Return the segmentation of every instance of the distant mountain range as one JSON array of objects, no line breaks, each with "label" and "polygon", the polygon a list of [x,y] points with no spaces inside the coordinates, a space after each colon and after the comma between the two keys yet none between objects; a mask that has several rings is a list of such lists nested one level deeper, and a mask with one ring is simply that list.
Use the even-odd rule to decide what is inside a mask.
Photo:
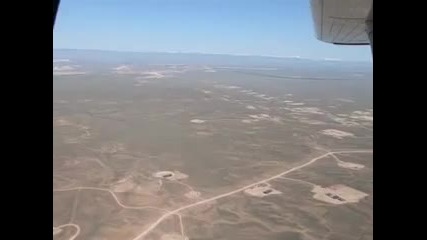
[{"label": "distant mountain range", "polygon": [[216,54],[190,53],[143,52],[122,52],[116,51],[94,50],[66,49],[53,49],[53,55],[54,59],[68,59],[75,62],[81,62],[103,64],[174,64],[197,65],[224,66],[239,66],[288,67],[306,65],[314,66],[353,67],[363,67],[372,68],[372,62],[366,62],[329,61],[326,59],[319,60],[294,57],[279,57],[257,56],[246,56],[238,55]]}]

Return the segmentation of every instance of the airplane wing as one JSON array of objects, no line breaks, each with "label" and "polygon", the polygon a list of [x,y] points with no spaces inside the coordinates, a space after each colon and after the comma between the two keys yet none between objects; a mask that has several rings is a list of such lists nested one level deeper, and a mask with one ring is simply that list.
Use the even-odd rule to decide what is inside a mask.
[{"label": "airplane wing", "polygon": [[370,45],[373,49],[373,8],[372,6],[373,0],[311,0],[311,7],[315,31],[317,39],[329,43],[343,45]]}]

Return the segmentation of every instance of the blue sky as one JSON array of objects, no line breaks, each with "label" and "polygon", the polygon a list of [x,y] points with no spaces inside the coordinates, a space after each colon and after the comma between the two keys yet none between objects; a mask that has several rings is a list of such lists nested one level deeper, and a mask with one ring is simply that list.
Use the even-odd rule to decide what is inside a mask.
[{"label": "blue sky", "polygon": [[62,0],[54,32],[54,48],[95,49],[124,51],[189,52],[279,56],[283,57],[296,56],[319,59],[324,58],[335,58],[345,60],[371,61],[371,54],[369,46],[338,46],[320,42],[315,38],[309,0]]}]

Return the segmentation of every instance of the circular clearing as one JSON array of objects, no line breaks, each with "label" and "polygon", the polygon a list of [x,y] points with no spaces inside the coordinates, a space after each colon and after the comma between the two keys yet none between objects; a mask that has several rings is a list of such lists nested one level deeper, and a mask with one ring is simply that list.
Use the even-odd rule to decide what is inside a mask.
[{"label": "circular clearing", "polygon": [[157,178],[169,179],[173,179],[173,178],[175,175],[175,173],[171,171],[162,171],[154,173],[154,175],[153,176]]}]

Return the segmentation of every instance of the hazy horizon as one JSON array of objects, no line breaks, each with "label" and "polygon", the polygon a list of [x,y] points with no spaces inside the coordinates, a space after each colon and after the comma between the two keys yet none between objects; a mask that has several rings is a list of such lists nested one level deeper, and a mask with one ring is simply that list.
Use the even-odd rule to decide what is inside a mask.
[{"label": "hazy horizon", "polygon": [[119,50],[95,49],[96,48],[91,49],[79,48],[53,48],[53,49],[55,55],[55,51],[83,51],[102,52],[121,53],[144,54],[172,54],[205,55],[219,56],[242,57],[256,57],[260,58],[283,59],[289,59],[302,60],[319,61],[336,62],[351,63],[353,62],[358,63],[367,63],[372,64],[372,59],[366,60],[345,60],[333,58],[310,58],[298,56],[280,56],[248,54],[219,53],[192,52],[190,51],[185,52],[181,51],[141,51]]}]

